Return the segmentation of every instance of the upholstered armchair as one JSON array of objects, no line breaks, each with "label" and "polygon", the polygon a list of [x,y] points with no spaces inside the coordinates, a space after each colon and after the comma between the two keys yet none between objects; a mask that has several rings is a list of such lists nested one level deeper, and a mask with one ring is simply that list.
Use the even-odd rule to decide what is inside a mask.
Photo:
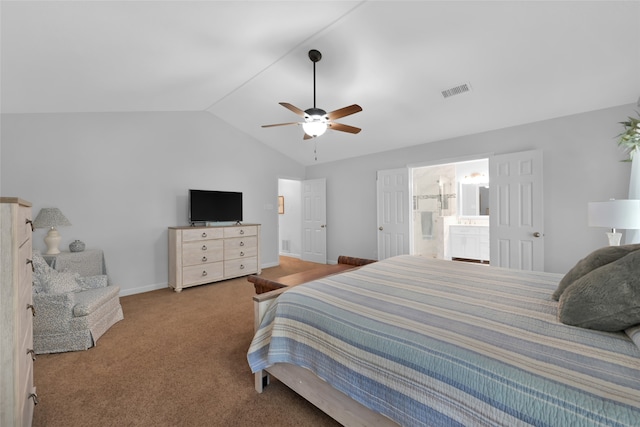
[{"label": "upholstered armchair", "polygon": [[80,277],[78,273],[67,271],[57,271],[50,267],[38,251],[33,250],[33,273],[33,303],[35,311],[33,322],[33,334],[34,350],[36,354],[85,350],[95,345],[97,340],[114,324],[124,318],[119,299],[119,286],[108,285],[107,275],[87,277]]}]

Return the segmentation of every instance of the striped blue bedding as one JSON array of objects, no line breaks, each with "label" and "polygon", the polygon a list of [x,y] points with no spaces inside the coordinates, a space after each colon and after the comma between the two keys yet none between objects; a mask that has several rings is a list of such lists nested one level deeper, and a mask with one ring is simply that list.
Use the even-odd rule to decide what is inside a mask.
[{"label": "striped blue bedding", "polygon": [[550,298],[562,276],[550,273],[527,272],[405,255],[370,264],[354,271],[328,277],[293,288],[282,294],[266,314],[249,348],[248,359],[253,373],[283,361],[304,367],[359,402],[404,426],[519,426],[640,426],[640,350],[625,333],[600,332],[563,325],[556,320],[557,303]]}]

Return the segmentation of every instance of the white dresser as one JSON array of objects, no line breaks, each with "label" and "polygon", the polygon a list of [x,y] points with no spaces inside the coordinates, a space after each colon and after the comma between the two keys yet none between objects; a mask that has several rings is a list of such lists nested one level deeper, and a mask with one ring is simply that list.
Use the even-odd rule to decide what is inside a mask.
[{"label": "white dresser", "polygon": [[488,226],[468,225],[451,225],[449,229],[451,256],[452,258],[475,259],[473,260],[489,261],[490,257],[490,235]]},{"label": "white dresser", "polygon": [[31,204],[21,199],[1,197],[0,202],[0,216],[1,226],[0,249],[1,253],[0,282],[0,426],[31,426],[32,422],[34,406],[38,401],[33,384],[33,332],[32,328],[34,312],[32,301],[32,266],[31,262],[32,240],[32,223]]},{"label": "white dresser", "polygon": [[255,224],[209,227],[193,227],[189,226],[169,228],[169,286],[178,292],[187,287],[199,285],[251,274],[257,274],[261,273],[260,254],[260,224]]}]

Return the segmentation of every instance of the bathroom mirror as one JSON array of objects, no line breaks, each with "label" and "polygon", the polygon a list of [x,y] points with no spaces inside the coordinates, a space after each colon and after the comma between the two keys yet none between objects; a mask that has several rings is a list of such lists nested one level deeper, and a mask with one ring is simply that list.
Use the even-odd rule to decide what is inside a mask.
[{"label": "bathroom mirror", "polygon": [[459,202],[459,216],[489,216],[489,187],[487,183],[460,183],[459,188],[458,200]]}]

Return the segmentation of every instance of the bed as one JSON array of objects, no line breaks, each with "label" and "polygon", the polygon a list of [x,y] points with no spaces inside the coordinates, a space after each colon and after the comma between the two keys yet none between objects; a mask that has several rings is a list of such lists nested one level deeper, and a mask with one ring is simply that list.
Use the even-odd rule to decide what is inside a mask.
[{"label": "bed", "polygon": [[276,291],[255,296],[256,332],[247,355],[258,392],[266,385],[269,373],[289,386],[344,425],[448,426],[452,425],[627,426],[640,425],[640,348],[631,338],[631,332],[605,332],[565,325],[557,320],[558,302],[550,299],[562,276],[553,273],[519,271],[481,265],[403,255],[364,266],[359,269],[316,280],[282,292]]}]

